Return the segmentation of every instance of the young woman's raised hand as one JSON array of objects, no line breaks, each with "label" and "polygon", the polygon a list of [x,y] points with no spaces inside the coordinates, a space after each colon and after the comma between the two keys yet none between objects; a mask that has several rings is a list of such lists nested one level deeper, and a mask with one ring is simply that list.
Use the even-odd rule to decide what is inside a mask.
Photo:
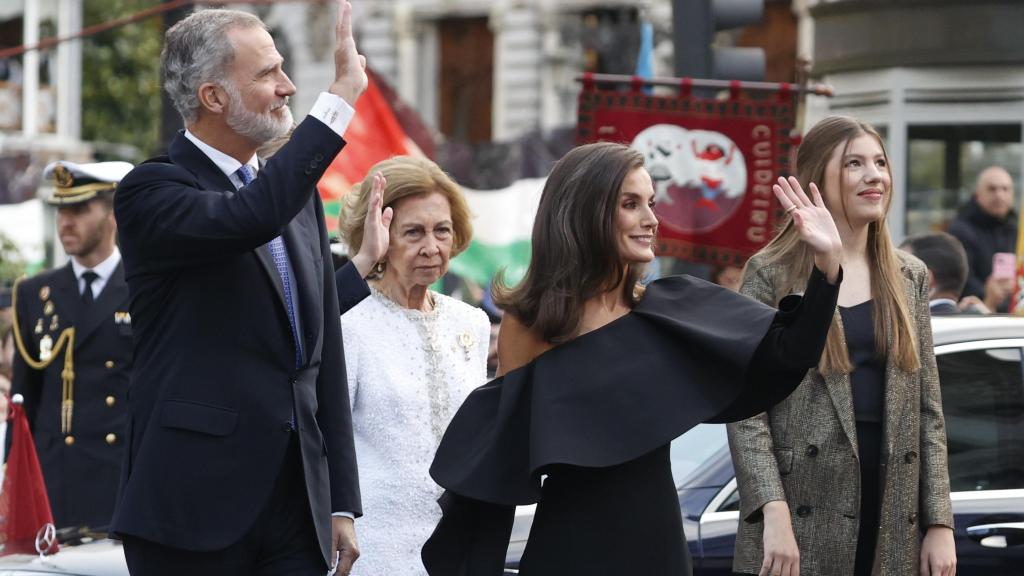
[{"label": "young woman's raised hand", "polygon": [[837,277],[842,258],[842,242],[832,215],[826,207],[817,187],[814,183],[810,183],[811,199],[803,190],[798,180],[794,177],[784,178],[780,177],[773,189],[784,210],[791,215],[800,237],[812,250],[815,256],[815,265],[834,283]]}]

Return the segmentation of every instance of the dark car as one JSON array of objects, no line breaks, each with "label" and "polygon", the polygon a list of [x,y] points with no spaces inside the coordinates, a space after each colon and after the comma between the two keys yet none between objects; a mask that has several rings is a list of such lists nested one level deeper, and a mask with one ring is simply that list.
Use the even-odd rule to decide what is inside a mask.
[{"label": "dark car", "polygon": [[[1005,316],[962,316],[934,318],[932,323],[935,356],[940,376],[947,433],[951,495],[955,520],[955,537],[958,560],[958,576],[1017,576],[1024,573],[1024,345],[1024,318]],[[739,518],[739,498],[724,425],[700,425],[672,443],[673,474],[677,480],[680,508],[696,576],[731,575],[735,536]],[[513,572],[525,543],[532,512],[532,507],[520,509],[508,557],[509,573]]]}]

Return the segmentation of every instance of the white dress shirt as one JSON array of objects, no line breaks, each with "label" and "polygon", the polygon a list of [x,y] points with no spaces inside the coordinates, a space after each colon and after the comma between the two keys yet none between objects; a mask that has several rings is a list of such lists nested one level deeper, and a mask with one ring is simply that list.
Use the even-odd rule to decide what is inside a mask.
[{"label": "white dress shirt", "polygon": [[91,283],[91,289],[94,300],[98,298],[110,278],[117,267],[121,260],[121,255],[117,246],[114,246],[113,251],[106,259],[97,265],[91,268],[87,268],[72,257],[71,262],[73,271],[78,283],[78,291],[80,295],[84,293],[86,283],[82,275],[87,271],[91,271],[97,274],[97,278]]},{"label": "white dress shirt", "polygon": [[958,308],[958,304],[955,300],[944,298],[939,298],[929,301],[929,308],[930,310],[937,306],[941,304],[946,304],[951,305]]}]

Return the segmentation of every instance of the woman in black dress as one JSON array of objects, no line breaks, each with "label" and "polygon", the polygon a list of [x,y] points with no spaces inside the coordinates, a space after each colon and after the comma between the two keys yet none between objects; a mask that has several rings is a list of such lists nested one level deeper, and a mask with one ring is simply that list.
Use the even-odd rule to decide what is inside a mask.
[{"label": "woman in black dress", "polygon": [[430,472],[447,491],[440,502],[445,515],[422,552],[430,575],[500,575],[515,505],[540,501],[520,568],[524,576],[627,574],[686,576],[691,570],[669,459],[669,442],[701,421],[731,421],[760,412],[786,397],[820,354],[840,281],[841,244],[834,223],[817,194],[792,211],[816,265],[803,296],[781,302],[778,311],[712,284],[689,277],[666,278],[640,287],[644,265],[653,259],[658,222],[653,211],[655,190],[640,154],[620,144],[600,143],[577,147],[556,164],[546,183],[534,224],[532,263],[522,283],[514,289],[498,289],[497,301],[506,311],[499,338],[499,378],[475,391],[452,420]]}]

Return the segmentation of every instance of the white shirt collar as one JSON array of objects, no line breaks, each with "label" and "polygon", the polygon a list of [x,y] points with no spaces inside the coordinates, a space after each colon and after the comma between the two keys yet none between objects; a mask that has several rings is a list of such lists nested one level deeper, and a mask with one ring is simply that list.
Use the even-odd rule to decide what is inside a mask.
[{"label": "white shirt collar", "polygon": [[955,307],[958,305],[957,302],[951,299],[943,298],[939,298],[930,301],[929,304],[930,309],[942,304],[947,304],[951,305]]},{"label": "white shirt collar", "polygon": [[[198,147],[230,180],[239,188],[242,184],[237,175],[237,170],[243,165],[238,160],[220,151],[199,139],[198,137],[186,129],[184,133],[185,137]],[[254,175],[258,173],[259,167],[258,159],[255,153],[246,163],[252,170]]]},{"label": "white shirt collar", "polygon": [[102,281],[104,285],[111,276],[121,260],[121,255],[117,246],[114,246],[113,250],[110,256],[103,261],[92,268],[88,268],[79,263],[73,256],[71,262],[76,279],[81,280],[82,274],[89,269],[96,273],[98,277],[97,281]]}]

